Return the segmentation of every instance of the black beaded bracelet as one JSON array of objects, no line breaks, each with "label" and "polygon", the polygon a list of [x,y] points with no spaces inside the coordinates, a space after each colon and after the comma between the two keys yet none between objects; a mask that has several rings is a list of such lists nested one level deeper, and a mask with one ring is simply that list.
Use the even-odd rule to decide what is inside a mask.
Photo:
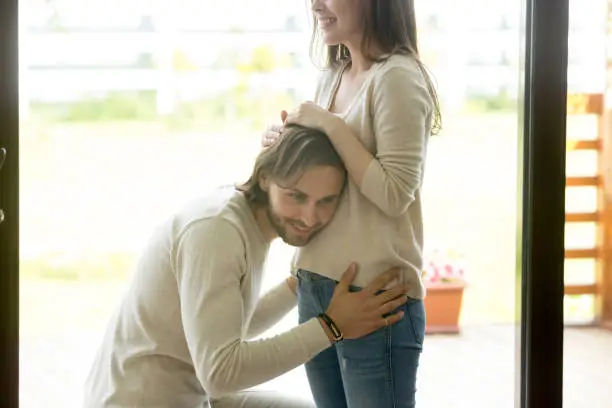
[{"label": "black beaded bracelet", "polygon": [[343,340],[343,335],[335,323],[327,314],[323,313],[319,314],[319,316],[328,327],[332,333],[333,339],[336,342]]}]

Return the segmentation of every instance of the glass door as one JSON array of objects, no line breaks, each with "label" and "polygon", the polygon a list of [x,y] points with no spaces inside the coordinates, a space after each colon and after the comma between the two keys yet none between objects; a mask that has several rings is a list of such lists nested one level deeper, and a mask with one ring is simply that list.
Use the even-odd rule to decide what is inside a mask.
[{"label": "glass door", "polygon": [[[200,189],[244,178],[259,147],[259,135],[267,123],[276,121],[279,111],[311,98],[317,71],[308,63],[309,17],[302,1],[226,0],[213,16],[202,1],[159,1],[154,8],[139,2],[128,8],[109,1],[7,1],[1,2],[0,145],[8,154],[0,174],[0,205],[6,217],[0,225],[0,303],[2,307],[2,384],[0,406],[13,407],[19,395],[21,407],[80,406],[82,382],[105,325],[121,294],[139,250],[154,225]],[[563,376],[563,341],[566,106],[568,3],[539,0],[420,1],[416,1],[421,57],[436,79],[444,117],[442,133],[431,141],[424,187],[428,329],[419,377],[418,406],[561,408]],[[282,244],[273,245],[265,286],[269,287],[284,277],[293,250]],[[302,394],[309,390],[301,368],[258,387]],[[296,313],[290,313],[269,335],[296,324]]]},{"label": "glass door", "polygon": [[562,407],[563,367],[564,232],[565,218],[565,176],[568,15],[568,1],[550,2],[542,0],[527,0],[525,4],[524,57],[522,135],[519,139],[522,146],[520,195],[522,203],[520,243],[519,301],[516,308],[520,311],[520,326],[517,337],[520,341],[520,358],[517,373],[520,386],[520,397],[517,401],[516,407]]},{"label": "glass door", "polygon": [[19,336],[19,314],[18,310],[19,286],[19,145],[18,100],[18,80],[17,27],[18,23],[17,0],[10,0],[0,3],[0,82],[0,357],[0,406],[16,407],[18,399],[18,382],[19,356],[18,352]]}]

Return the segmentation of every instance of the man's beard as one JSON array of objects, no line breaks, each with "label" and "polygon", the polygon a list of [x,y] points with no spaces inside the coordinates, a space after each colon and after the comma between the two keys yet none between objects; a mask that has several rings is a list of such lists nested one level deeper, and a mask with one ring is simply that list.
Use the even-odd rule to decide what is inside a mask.
[{"label": "man's beard", "polygon": [[303,236],[291,233],[287,230],[286,225],[293,222],[301,226],[299,222],[292,221],[287,219],[284,220],[275,213],[269,204],[266,212],[270,223],[280,238],[287,244],[292,246],[299,247],[307,245],[322,229],[320,225],[315,226],[310,234],[306,236]]}]

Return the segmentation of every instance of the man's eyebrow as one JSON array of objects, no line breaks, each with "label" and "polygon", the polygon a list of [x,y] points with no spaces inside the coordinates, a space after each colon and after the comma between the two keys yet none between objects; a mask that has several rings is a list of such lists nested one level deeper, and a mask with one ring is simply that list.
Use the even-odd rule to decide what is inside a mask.
[{"label": "man's eyebrow", "polygon": [[319,200],[318,200],[319,202],[324,201],[335,199],[337,199],[339,196],[339,194],[333,194],[322,198]]},{"label": "man's eyebrow", "polygon": [[301,194],[307,196],[309,196],[306,193],[296,188],[290,187],[280,187],[284,190],[295,193]]},{"label": "man's eyebrow", "polygon": [[[284,189],[293,193],[294,193],[305,196],[305,197],[309,197],[310,196],[306,193],[296,188],[288,187],[284,188]],[[341,195],[338,194],[334,194],[319,198],[318,202],[336,199]]]}]

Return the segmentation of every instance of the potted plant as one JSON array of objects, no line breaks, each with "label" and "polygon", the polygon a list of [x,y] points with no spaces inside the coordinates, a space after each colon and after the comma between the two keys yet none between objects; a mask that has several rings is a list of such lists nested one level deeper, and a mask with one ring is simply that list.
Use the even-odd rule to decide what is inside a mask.
[{"label": "potted plant", "polygon": [[441,333],[460,333],[459,322],[464,290],[466,286],[466,282],[464,274],[463,257],[454,251],[443,252],[435,249],[425,260],[423,279],[427,292],[424,302],[426,311],[426,334]]}]

